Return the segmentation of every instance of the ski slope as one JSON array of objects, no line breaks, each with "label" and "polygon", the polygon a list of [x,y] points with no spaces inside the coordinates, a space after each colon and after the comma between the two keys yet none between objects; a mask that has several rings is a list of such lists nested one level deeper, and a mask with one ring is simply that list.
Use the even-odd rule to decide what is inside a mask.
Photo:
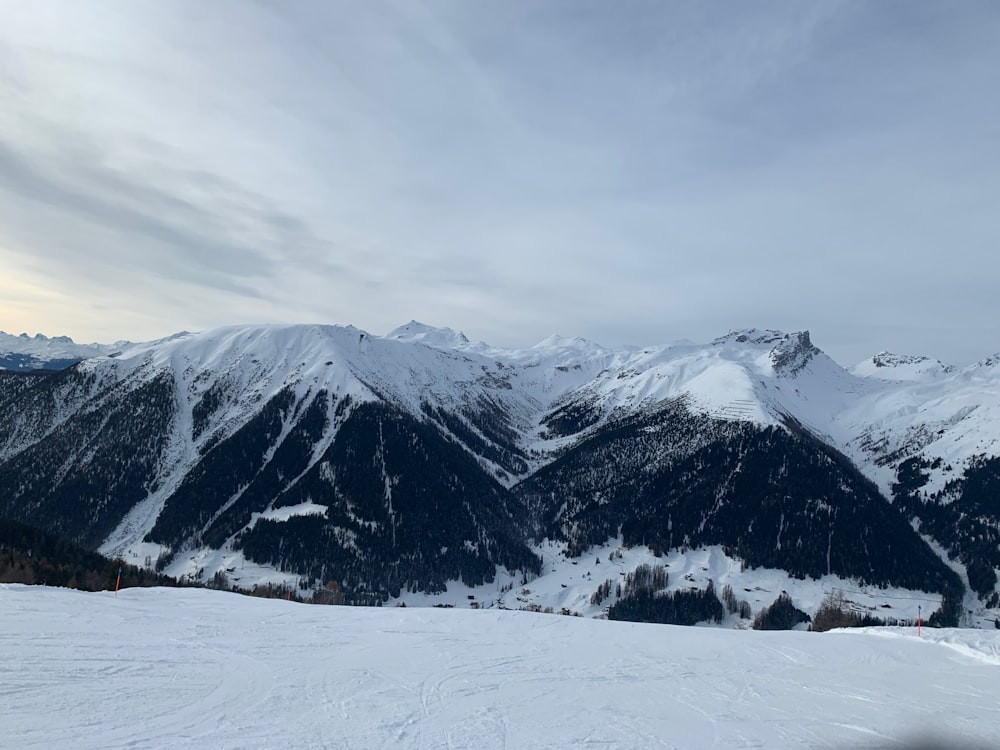
[{"label": "ski slope", "polygon": [[244,748],[835,748],[896,747],[934,736],[951,748],[1000,746],[1000,631],[924,631],[923,638],[896,629],[816,634],[801,632],[770,633],[618,623],[511,611],[309,606],[203,590],[127,589],[118,595],[4,584],[0,589],[0,692],[3,708],[1,748]]}]

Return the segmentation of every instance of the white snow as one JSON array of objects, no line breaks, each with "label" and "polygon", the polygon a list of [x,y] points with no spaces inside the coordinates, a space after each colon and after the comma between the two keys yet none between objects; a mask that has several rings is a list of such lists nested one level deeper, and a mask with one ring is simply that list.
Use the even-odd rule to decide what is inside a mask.
[{"label": "white snow", "polygon": [[[301,577],[295,574],[275,570],[272,566],[262,565],[246,558],[240,550],[233,550],[229,544],[220,549],[203,548],[178,555],[172,562],[163,569],[164,573],[182,581],[211,581],[216,573],[223,573],[231,584],[245,591],[252,591],[258,586],[274,585],[289,589],[297,587]],[[313,590],[299,592],[303,597],[311,597]]]},{"label": "white snow", "polygon": [[910,381],[927,380],[943,376],[954,372],[954,368],[939,361],[922,356],[899,355],[883,351],[863,361],[851,369],[852,373],[861,377],[870,377],[888,380],[903,381]]},{"label": "white snow", "polygon": [[321,515],[325,515],[329,507],[310,502],[305,502],[299,504],[268,510],[259,514],[252,514],[266,520],[283,522],[294,516]]},{"label": "white snow", "polygon": [[519,612],[313,606],[201,590],[125,589],[118,595],[3,584],[0,589],[0,689],[4,705],[0,747],[23,750],[71,747],[80,750],[183,747],[191,749],[336,748],[755,748],[760,749],[898,747],[897,741],[937,738],[942,748],[966,744],[995,748],[1000,742],[1000,631],[907,631],[762,632],[618,623]]},{"label": "white snow", "polygon": [[[473,587],[454,581],[449,583],[446,591],[434,594],[405,592],[388,604],[403,603],[409,607],[446,607],[479,609],[548,610],[558,613],[563,611],[586,618],[606,618],[607,608],[616,602],[615,587],[640,565],[664,566],[670,580],[664,591],[673,592],[690,588],[704,590],[711,580],[718,596],[726,585],[731,586],[737,599],[747,601],[754,615],[774,603],[781,593],[788,593],[796,607],[813,616],[827,594],[840,592],[849,606],[860,614],[901,621],[916,620],[919,605],[925,619],[941,605],[941,594],[891,587],[887,588],[865,585],[833,575],[826,575],[819,579],[798,579],[781,570],[762,568],[744,568],[740,561],[727,556],[719,545],[674,551],[657,558],[646,546],[622,547],[620,538],[592,548],[578,558],[566,558],[563,544],[547,541],[533,548],[543,559],[542,573],[536,578],[524,582],[520,575],[499,568],[495,582]],[[601,584],[610,579],[612,583],[610,597],[596,605],[590,599]],[[722,626],[748,628],[750,623],[730,615]],[[976,621],[982,626],[992,626],[992,616],[984,609]]]}]

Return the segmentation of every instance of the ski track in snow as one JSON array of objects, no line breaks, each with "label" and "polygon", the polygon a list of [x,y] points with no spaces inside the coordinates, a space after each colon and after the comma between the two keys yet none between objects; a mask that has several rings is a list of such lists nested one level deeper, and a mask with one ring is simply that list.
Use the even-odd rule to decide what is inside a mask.
[{"label": "ski track in snow", "polygon": [[882,748],[929,733],[995,748],[1000,742],[1000,631],[925,630],[920,640],[910,631],[883,629],[831,633],[761,632],[618,623],[518,612],[309,606],[202,590],[126,589],[118,595],[4,584],[0,588],[0,697],[5,709],[0,748],[242,748]]}]

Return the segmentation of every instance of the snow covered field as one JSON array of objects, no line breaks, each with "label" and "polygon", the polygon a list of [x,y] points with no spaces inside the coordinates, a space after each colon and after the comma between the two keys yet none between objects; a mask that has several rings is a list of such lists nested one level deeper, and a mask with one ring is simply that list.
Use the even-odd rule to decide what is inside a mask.
[{"label": "snow covered field", "polygon": [[414,748],[832,748],[899,747],[898,741],[945,735],[949,746],[1000,747],[1000,631],[925,631],[922,640],[909,631],[778,633],[620,623],[512,611],[411,608],[366,609],[301,605],[203,590],[129,589],[118,595],[5,584],[0,587],[0,747],[7,748]]},{"label": "snow covered field", "polygon": [[[472,587],[450,580],[446,591],[434,594],[405,592],[390,604],[401,602],[408,606],[511,609],[550,608],[557,613],[563,610],[585,617],[605,617],[606,607],[617,599],[613,596],[596,606],[590,600],[599,584],[606,580],[619,584],[640,565],[663,566],[670,576],[670,584],[663,590],[674,592],[691,588],[704,590],[711,580],[718,592],[728,583],[739,598],[748,601],[754,614],[773,603],[782,592],[789,593],[795,606],[813,615],[825,596],[840,591],[857,613],[904,621],[915,621],[919,605],[925,618],[940,607],[941,594],[896,588],[880,588],[829,575],[817,580],[795,578],[783,570],[743,568],[739,560],[728,557],[720,546],[699,547],[685,551],[673,550],[659,557],[645,546],[624,547],[619,539],[590,549],[578,558],[568,558],[563,554],[564,544],[547,541],[532,548],[544,560],[540,576],[520,585],[520,576],[500,568],[494,583]],[[970,598],[968,621],[982,627],[992,627],[995,615]],[[205,564],[208,555],[196,558],[194,564],[182,560],[167,570],[176,577]],[[239,583],[254,575],[268,581],[267,576],[279,576],[251,563],[248,577],[241,580],[236,572],[231,577]],[[729,615],[724,624],[729,627],[749,627],[750,623]]]}]

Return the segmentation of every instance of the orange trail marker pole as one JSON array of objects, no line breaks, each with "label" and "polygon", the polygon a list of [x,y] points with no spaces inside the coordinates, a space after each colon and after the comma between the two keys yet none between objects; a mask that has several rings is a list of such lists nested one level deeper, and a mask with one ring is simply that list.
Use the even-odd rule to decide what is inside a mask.
[{"label": "orange trail marker pole", "polygon": [[122,569],[120,565],[118,572],[115,589],[115,598],[117,598],[118,593],[120,585],[121,575]]}]

